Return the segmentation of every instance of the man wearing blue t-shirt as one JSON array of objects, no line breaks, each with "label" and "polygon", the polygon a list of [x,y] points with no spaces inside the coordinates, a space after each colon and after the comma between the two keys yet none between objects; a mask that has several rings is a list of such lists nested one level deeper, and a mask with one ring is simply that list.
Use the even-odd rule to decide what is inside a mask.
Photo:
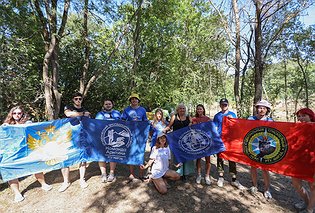
[{"label": "man wearing blue t-shirt", "polygon": [[[229,102],[226,98],[222,98],[219,103],[220,105],[221,111],[217,113],[214,117],[213,121],[217,127],[218,132],[221,136],[222,132],[222,125],[223,119],[225,116],[233,118],[237,117],[235,113],[228,110],[228,106]],[[224,163],[222,158],[220,158],[220,152],[217,156],[217,167],[219,175],[218,181],[217,184],[219,187],[223,187],[224,183],[224,176],[223,178],[224,172]],[[243,190],[244,188],[236,179],[236,172],[237,174],[236,167],[236,163],[231,161],[229,161],[229,171],[231,175],[232,173],[232,180],[231,185]]]},{"label": "man wearing blue t-shirt", "polygon": [[[103,106],[103,110],[97,113],[95,119],[104,120],[119,120],[121,119],[121,115],[119,111],[113,109],[114,103],[112,100],[107,98],[107,99],[104,100]],[[106,181],[111,182],[115,180],[116,179],[114,174],[117,162],[110,162],[110,172],[108,177],[107,178],[106,171],[106,162],[99,162],[99,166],[101,171],[101,181],[105,183]]]},{"label": "man wearing blue t-shirt", "polygon": [[[126,107],[123,112],[122,116],[122,120],[131,121],[148,121],[146,114],[146,110],[142,107],[140,105],[140,99],[138,94],[134,93],[132,93],[129,98],[130,106]],[[129,177],[130,179],[134,179],[135,178],[134,171],[134,166],[132,165],[130,165],[130,173]],[[142,170],[140,170],[140,176],[142,176]],[[144,143],[146,143],[145,140]]]}]

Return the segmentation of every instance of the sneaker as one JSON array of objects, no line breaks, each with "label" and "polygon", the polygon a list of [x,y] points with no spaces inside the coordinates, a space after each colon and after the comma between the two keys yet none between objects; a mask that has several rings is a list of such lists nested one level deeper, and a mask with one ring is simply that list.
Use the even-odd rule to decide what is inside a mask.
[{"label": "sneaker", "polygon": [[102,183],[106,183],[107,181],[107,175],[106,174],[102,174],[101,177],[101,181]]},{"label": "sneaker", "polygon": [[314,210],[310,210],[306,208],[298,212],[301,213],[314,213]]},{"label": "sneaker", "polygon": [[211,180],[209,176],[206,176],[205,179],[206,185],[211,185]]},{"label": "sneaker", "polygon": [[83,179],[84,180],[80,180],[80,185],[82,189],[84,189],[88,187],[88,186],[87,182]]},{"label": "sneaker", "polygon": [[47,184],[43,184],[41,188],[42,190],[46,191],[50,191],[53,187],[52,186]]},{"label": "sneaker", "polygon": [[16,196],[15,194],[14,202],[17,202],[15,203],[23,201],[25,199],[21,194],[17,194]]},{"label": "sneaker", "polygon": [[198,175],[196,179],[196,183],[199,184],[200,184],[202,179],[201,175]]},{"label": "sneaker", "polygon": [[112,173],[110,173],[107,179],[108,182],[111,182],[115,180],[116,178],[114,174]]},{"label": "sneaker", "polygon": [[305,202],[304,201],[300,201],[302,202],[296,203],[294,205],[295,209],[300,210],[306,209],[307,206]]},{"label": "sneaker", "polygon": [[69,181],[68,183],[63,183],[58,190],[60,192],[64,192],[70,185]]},{"label": "sneaker", "polygon": [[217,184],[219,187],[223,187],[224,183],[224,178],[223,177],[219,177],[218,180]]},{"label": "sneaker", "polygon": [[271,194],[268,190],[264,192],[264,197],[267,199],[272,199],[272,195]]},{"label": "sneaker", "polygon": [[258,190],[257,187],[253,186],[250,188],[250,193],[253,195],[257,194]]},{"label": "sneaker", "polygon": [[234,180],[236,181],[232,181],[231,184],[233,186],[239,189],[239,190],[243,190],[246,188],[241,184],[240,184],[238,180]]}]

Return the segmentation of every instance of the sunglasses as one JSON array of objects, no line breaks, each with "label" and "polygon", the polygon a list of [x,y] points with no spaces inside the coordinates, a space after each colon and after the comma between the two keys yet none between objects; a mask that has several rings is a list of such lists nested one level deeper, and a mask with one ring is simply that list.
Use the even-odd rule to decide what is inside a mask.
[{"label": "sunglasses", "polygon": [[82,101],[82,98],[74,98],[75,101],[79,101],[77,100]]},{"label": "sunglasses", "polygon": [[21,115],[23,113],[21,112],[14,112],[11,114],[16,115]]}]

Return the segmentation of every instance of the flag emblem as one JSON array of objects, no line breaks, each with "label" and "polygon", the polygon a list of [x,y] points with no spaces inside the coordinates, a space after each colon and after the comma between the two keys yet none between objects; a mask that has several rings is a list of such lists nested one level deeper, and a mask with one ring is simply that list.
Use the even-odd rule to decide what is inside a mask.
[{"label": "flag emblem", "polygon": [[183,133],[179,139],[179,144],[182,150],[190,154],[200,154],[208,151],[212,143],[212,138],[208,136],[207,132],[204,131],[199,129],[191,129]]},{"label": "flag emblem", "polygon": [[132,141],[131,138],[131,133],[130,129],[126,126],[122,124],[118,123],[111,123],[113,124],[106,125],[106,127],[102,130],[101,137],[102,144],[105,146],[117,147],[121,147],[123,146],[127,148],[129,147]]},{"label": "flag emblem", "polygon": [[264,126],[260,126],[252,129],[248,132],[244,138],[243,145],[243,150],[244,154],[248,156],[250,159],[263,164],[273,164],[282,160],[285,156],[288,150],[288,144],[285,136],[278,130],[274,128]]}]

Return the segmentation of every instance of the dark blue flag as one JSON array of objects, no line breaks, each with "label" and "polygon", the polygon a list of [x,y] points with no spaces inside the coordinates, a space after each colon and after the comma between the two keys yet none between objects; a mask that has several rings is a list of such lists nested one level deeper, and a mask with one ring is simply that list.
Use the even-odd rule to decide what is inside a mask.
[{"label": "dark blue flag", "polygon": [[206,122],[190,126],[180,129],[166,135],[168,142],[173,153],[177,161],[183,163],[189,160],[192,160],[208,156],[219,153],[224,151],[225,149],[224,145],[217,131],[215,124],[211,121]]},{"label": "dark blue flag", "polygon": [[86,161],[97,161],[116,162],[124,164],[137,165],[143,164],[146,142],[148,138],[149,128],[149,123],[146,121],[132,121],[110,120],[99,120],[86,118],[82,118],[82,123],[83,131],[80,139],[86,143],[84,144],[86,153],[84,155]]}]

